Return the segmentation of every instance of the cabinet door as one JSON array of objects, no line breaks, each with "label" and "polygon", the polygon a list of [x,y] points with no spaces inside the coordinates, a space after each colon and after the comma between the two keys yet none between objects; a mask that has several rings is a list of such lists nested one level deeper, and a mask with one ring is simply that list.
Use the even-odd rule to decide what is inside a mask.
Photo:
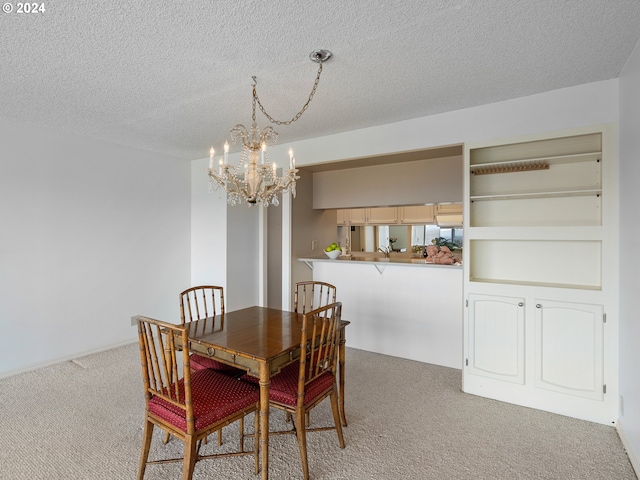
[{"label": "cabinet door", "polygon": [[355,208],[349,210],[350,220],[351,225],[366,225],[366,210],[369,209],[361,208]]},{"label": "cabinet door", "polygon": [[602,305],[570,303],[545,300],[535,300],[535,381],[536,387],[572,395],[598,400],[603,399],[603,332],[604,326]]},{"label": "cabinet door", "polygon": [[461,203],[455,203],[453,204],[446,204],[436,205],[436,214],[462,214],[463,207]]},{"label": "cabinet door", "polygon": [[349,215],[349,210],[347,209],[338,209],[337,212],[337,224],[340,225],[348,225],[349,223],[350,216]]},{"label": "cabinet door", "polygon": [[400,213],[400,223],[405,224],[419,225],[433,223],[434,221],[434,206],[430,205],[421,205],[419,206],[409,206],[399,207]]},{"label": "cabinet door", "polygon": [[524,384],[525,380],[524,348],[525,344],[524,321],[524,298],[519,298],[470,294],[469,298],[468,325],[468,374],[478,375],[517,384]]},{"label": "cabinet door", "polygon": [[367,219],[369,224],[380,224],[384,225],[389,224],[393,224],[397,223],[398,218],[397,211],[397,207],[376,207],[367,209],[368,211]]}]

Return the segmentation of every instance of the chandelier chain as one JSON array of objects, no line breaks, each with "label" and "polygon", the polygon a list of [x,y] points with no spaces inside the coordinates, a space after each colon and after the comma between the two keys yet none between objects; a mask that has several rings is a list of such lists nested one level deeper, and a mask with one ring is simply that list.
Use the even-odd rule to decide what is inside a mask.
[{"label": "chandelier chain", "polygon": [[[320,62],[316,78],[312,89],[307,101],[298,113],[288,121],[283,121],[277,120],[267,113],[257,94],[256,87],[257,83],[256,76],[252,77],[254,81],[253,88],[253,92],[254,100],[258,105],[263,114],[268,118],[270,122],[279,125],[288,125],[298,120],[307,109],[315,94],[319,83],[322,70],[322,62]],[[255,107],[253,110],[253,119],[255,122]]]},{"label": "chandelier chain", "polygon": [[311,60],[319,64],[318,70],[314,84],[308,99],[300,111],[288,121],[277,120],[267,113],[257,94],[257,80],[253,75],[252,121],[250,130],[241,124],[237,124],[229,131],[232,143],[240,140],[243,146],[237,167],[229,163],[229,144],[225,141],[223,154],[216,169],[214,158],[215,151],[212,146],[209,153],[209,166],[208,171],[210,191],[222,188],[226,193],[228,203],[234,205],[246,202],[249,206],[260,203],[264,206],[279,205],[278,195],[289,192],[294,198],[296,194],[296,181],[300,179],[295,163],[293,149],[289,147],[289,168],[284,167],[282,175],[278,175],[276,162],[270,162],[267,153],[267,146],[276,144],[279,135],[270,124],[259,131],[256,119],[256,104],[270,122],[279,125],[288,125],[296,121],[306,111],[316,92],[322,71],[322,63],[331,57],[332,53],[327,50],[314,50],[309,56]]}]

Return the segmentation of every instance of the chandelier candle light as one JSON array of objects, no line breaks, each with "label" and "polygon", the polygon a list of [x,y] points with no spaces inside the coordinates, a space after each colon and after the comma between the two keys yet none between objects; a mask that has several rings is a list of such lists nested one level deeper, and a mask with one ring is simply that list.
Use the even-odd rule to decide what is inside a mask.
[{"label": "chandelier candle light", "polygon": [[255,75],[253,79],[252,123],[250,131],[240,123],[230,130],[231,143],[241,140],[242,144],[241,158],[237,167],[228,163],[229,143],[225,141],[223,155],[220,159],[216,171],[214,158],[215,150],[211,146],[208,172],[210,187],[210,191],[221,188],[226,191],[228,203],[232,205],[241,204],[244,200],[249,206],[261,202],[265,207],[271,205],[279,206],[278,193],[291,192],[294,198],[296,194],[296,180],[300,178],[297,174],[293,149],[289,148],[289,167],[280,178],[277,174],[277,166],[275,162],[269,163],[266,146],[272,146],[277,142],[278,134],[270,125],[259,131],[256,119],[256,104],[270,122],[279,125],[288,125],[299,119],[310,103],[316,91],[322,70],[322,64],[332,56],[331,52],[324,50],[316,50],[310,54],[310,59],[319,64],[317,76],[308,100],[302,108],[291,120],[283,121],[276,120],[268,114],[259,99],[256,88],[257,83]]}]

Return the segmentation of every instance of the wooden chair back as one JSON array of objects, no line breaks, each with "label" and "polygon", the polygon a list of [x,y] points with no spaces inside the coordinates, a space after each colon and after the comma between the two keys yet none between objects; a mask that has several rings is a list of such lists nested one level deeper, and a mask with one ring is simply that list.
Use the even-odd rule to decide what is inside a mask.
[{"label": "wooden chair back", "polygon": [[[225,456],[254,455],[254,472],[258,474],[259,462],[259,415],[254,415],[254,450],[245,450],[244,415],[257,411],[259,403],[259,389],[255,386],[245,383],[208,369],[192,373],[190,366],[190,353],[187,327],[138,316],[139,344],[146,404],[146,416],[143,437],[143,442],[137,480],[143,480],[147,465],[179,461],[183,463],[182,480],[192,480],[195,463],[203,459]],[[211,434],[236,421],[239,421],[240,442],[239,450],[204,455],[199,452],[202,442]],[[184,442],[184,456],[179,458],[148,460],[155,426],[159,427],[168,435],[172,435]]]},{"label": "wooden chair back", "polygon": [[192,287],[184,291],[179,294],[180,302],[180,312],[182,325],[186,322],[203,319],[224,313],[225,309],[224,300],[224,291],[222,286],[216,286],[207,285]]},{"label": "wooden chair back", "polygon": [[298,402],[301,409],[304,405],[305,397],[304,393],[307,385],[326,373],[330,372],[335,378],[339,343],[339,329],[341,318],[342,302],[334,302],[303,314],[301,337],[300,373],[298,384]]},{"label": "wooden chair back", "polygon": [[[189,366],[189,345],[186,327],[144,317],[139,317],[138,322],[138,329],[143,381],[147,406],[149,410],[149,401],[154,397],[158,397],[184,411],[187,424],[187,434],[194,434],[195,427],[192,401],[191,378],[191,372]],[[181,347],[177,350],[175,341],[178,336],[181,340]],[[180,381],[183,377],[183,394],[180,393]]]},{"label": "wooden chair back", "polygon": [[314,281],[297,282],[294,294],[294,312],[303,313],[334,303],[336,300],[336,287],[326,282]]}]

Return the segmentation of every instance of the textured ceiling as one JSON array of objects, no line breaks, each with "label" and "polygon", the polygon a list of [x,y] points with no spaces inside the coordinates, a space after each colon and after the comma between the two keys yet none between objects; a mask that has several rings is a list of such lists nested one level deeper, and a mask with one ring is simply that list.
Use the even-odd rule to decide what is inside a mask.
[{"label": "textured ceiling", "polygon": [[[331,50],[335,56],[325,64],[317,93],[307,112],[293,125],[276,127],[283,143],[484,104],[570,86],[618,77],[640,36],[640,0],[281,0],[270,2],[259,0],[111,0],[107,1],[45,0],[45,13],[0,13],[0,118],[15,122],[45,126],[190,159],[206,157],[209,144],[220,146],[235,123],[251,124],[251,76],[258,77],[258,92],[268,112],[282,121],[291,118],[307,100],[318,66],[307,58],[311,51],[321,48]],[[267,119],[258,112],[258,125],[267,126]]]}]

